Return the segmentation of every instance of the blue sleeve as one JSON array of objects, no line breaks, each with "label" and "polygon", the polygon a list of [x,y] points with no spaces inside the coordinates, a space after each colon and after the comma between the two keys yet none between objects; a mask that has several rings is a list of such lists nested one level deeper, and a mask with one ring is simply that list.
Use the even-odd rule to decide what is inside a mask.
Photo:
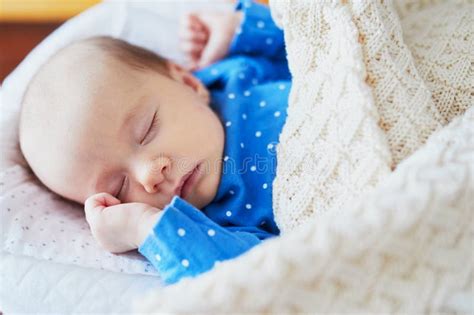
[{"label": "blue sleeve", "polygon": [[254,233],[226,228],[220,226],[208,218],[199,210],[176,195],[170,204],[165,208],[162,216],[151,232],[138,249],[141,254],[147,258],[158,271],[165,283],[170,284],[177,282],[183,277],[196,276],[212,268],[216,262],[233,258],[245,252],[259,243],[261,239],[271,236],[271,234],[259,230],[260,233]]},{"label": "blue sleeve", "polygon": [[264,5],[256,3],[250,0],[240,0],[235,8],[242,11],[243,15],[242,23],[236,32],[236,34],[231,43],[228,55],[247,54],[263,56],[273,59],[285,59],[286,55],[283,31],[276,26],[272,19],[269,8]]}]

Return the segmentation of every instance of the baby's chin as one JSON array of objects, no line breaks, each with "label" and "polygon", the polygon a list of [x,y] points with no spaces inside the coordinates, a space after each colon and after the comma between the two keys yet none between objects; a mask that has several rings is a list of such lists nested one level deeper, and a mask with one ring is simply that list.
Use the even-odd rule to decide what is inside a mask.
[{"label": "baby's chin", "polygon": [[201,174],[201,178],[195,185],[193,192],[187,196],[182,196],[183,199],[198,209],[202,209],[206,206],[210,204],[215,197],[217,193],[217,188],[219,181],[215,177],[216,174],[210,173],[202,169],[200,170]]},{"label": "baby's chin", "polygon": [[201,210],[211,203],[211,202],[213,198],[201,198],[199,199],[195,198],[191,198],[188,200],[185,199],[185,200],[196,208],[200,210]]}]

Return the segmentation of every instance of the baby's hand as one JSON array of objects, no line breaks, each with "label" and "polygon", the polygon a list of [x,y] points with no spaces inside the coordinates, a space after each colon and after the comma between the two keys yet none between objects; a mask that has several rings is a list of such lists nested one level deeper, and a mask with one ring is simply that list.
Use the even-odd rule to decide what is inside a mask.
[{"label": "baby's hand", "polygon": [[181,48],[186,57],[189,64],[189,69],[192,70],[203,68],[217,61],[222,58],[228,53],[229,47],[235,32],[241,21],[242,17],[242,12],[217,12],[215,13],[194,13],[186,15],[181,19],[180,28]]},{"label": "baby's hand", "polygon": [[107,193],[99,193],[89,197],[85,203],[85,209],[86,219],[90,226],[93,236],[104,249],[113,253],[119,253],[138,248],[161,216],[161,210],[144,203],[127,203],[121,204],[120,200]]}]

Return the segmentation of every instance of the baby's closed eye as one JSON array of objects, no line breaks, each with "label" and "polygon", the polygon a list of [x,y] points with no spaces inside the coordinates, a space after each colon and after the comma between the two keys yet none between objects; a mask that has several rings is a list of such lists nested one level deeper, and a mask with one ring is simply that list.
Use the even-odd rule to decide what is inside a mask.
[{"label": "baby's closed eye", "polygon": [[158,114],[157,116],[158,111],[155,111],[150,125],[144,137],[141,141],[140,144],[142,145],[146,144],[145,141],[149,139],[154,132],[156,131],[158,124]]}]

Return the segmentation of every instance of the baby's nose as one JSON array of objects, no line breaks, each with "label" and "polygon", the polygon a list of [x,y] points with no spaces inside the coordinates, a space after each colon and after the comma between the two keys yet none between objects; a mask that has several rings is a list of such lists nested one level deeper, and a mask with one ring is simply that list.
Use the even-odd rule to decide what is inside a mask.
[{"label": "baby's nose", "polygon": [[159,188],[157,187],[160,187],[156,184],[145,184],[144,187],[145,191],[151,194],[157,192]]},{"label": "baby's nose", "polygon": [[142,183],[146,192],[151,193],[155,193],[159,190],[166,179],[166,174],[169,171],[170,163],[169,159],[160,157],[153,160],[148,166],[144,168],[144,173],[142,177]]}]

